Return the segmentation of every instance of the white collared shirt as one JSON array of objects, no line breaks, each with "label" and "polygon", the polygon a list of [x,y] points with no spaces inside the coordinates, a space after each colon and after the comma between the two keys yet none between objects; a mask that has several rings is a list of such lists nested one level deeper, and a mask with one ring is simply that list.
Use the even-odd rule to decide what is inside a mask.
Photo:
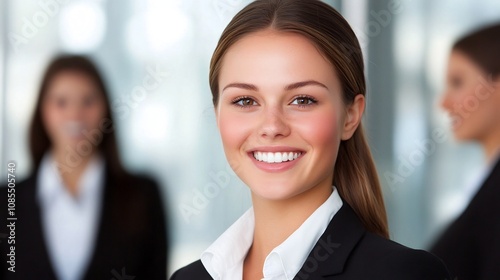
[{"label": "white collared shirt", "polygon": [[53,158],[50,152],[44,156],[41,162],[38,174],[37,197],[41,209],[42,227],[49,256],[57,277],[62,280],[78,280],[82,278],[90,260],[94,247],[101,207],[104,175],[104,160],[99,156],[94,156],[90,161],[78,183],[78,197],[73,197],[64,185]]},{"label": "white collared shirt", "polygon": [[[282,243],[271,251],[271,253],[266,257],[263,268],[264,280],[291,280],[299,272],[312,249],[326,229],[332,218],[336,214],[343,204],[336,188],[334,188],[333,192],[327,200],[293,233]],[[201,254],[201,260],[205,268],[214,280],[235,280],[242,279],[243,271],[243,263],[248,251],[252,244],[255,224],[253,208],[250,208],[230,227],[205,251]]]}]

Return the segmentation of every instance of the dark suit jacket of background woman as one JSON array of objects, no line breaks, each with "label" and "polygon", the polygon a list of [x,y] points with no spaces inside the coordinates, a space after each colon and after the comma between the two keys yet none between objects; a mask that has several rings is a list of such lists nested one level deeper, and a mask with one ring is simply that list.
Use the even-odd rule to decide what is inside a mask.
[{"label": "dark suit jacket of background woman", "polygon": [[459,280],[495,280],[500,279],[500,158],[466,209],[446,230],[432,247],[431,251],[444,260],[447,264],[452,273],[456,273]]},{"label": "dark suit jacket of background woman", "polygon": [[[161,197],[157,186],[155,182],[144,177],[130,175],[122,178],[112,178],[109,168],[105,170],[102,209],[99,219],[93,253],[83,279],[88,280],[107,280],[119,277],[126,279],[166,279],[167,250],[167,237],[164,208],[161,202]],[[49,257],[43,234],[40,209],[36,199],[37,177],[36,171],[28,179],[16,185],[16,209],[15,213],[17,218],[15,230],[15,273],[8,271],[7,257],[10,247],[5,238],[0,239],[0,279],[18,279],[27,280],[38,279],[47,280],[57,279]],[[1,202],[0,219],[3,224],[0,234],[6,232],[5,224],[7,219],[7,188],[0,188],[0,195]]]}]

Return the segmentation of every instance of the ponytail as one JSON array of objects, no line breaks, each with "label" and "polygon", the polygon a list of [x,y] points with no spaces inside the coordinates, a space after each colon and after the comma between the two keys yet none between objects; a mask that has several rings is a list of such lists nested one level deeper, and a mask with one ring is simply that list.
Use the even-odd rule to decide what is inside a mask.
[{"label": "ponytail", "polygon": [[340,146],[334,172],[334,178],[333,183],[339,192],[340,196],[351,206],[367,230],[389,239],[388,226],[381,188],[378,176],[372,156],[365,138],[363,129],[360,125],[350,139],[342,142]]}]

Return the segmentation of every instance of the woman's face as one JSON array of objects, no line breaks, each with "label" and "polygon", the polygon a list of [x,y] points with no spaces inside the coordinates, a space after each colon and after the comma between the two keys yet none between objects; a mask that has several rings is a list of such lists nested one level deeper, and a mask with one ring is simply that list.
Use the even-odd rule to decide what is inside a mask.
[{"label": "woman's face", "polygon": [[253,194],[268,199],[287,199],[312,189],[317,186],[331,187],[332,183],[334,166],[341,140],[350,138],[358,124],[364,107],[364,98],[358,94],[355,109],[346,108],[342,100],[341,84],[333,67],[305,37],[295,34],[265,30],[248,35],[235,43],[224,56],[219,79],[219,102],[216,109],[217,120],[227,159],[237,174],[251,189]]},{"label": "woman's face", "polygon": [[452,119],[452,127],[455,137],[459,140],[464,140],[483,141],[488,138],[490,133],[500,131],[500,95],[499,88],[487,73],[486,73],[467,56],[461,52],[456,50],[451,53],[448,66],[447,75],[447,87],[441,101],[441,105],[449,114]]},{"label": "woman's face", "polygon": [[42,119],[50,139],[56,148],[60,148],[64,149],[68,146],[74,148],[80,141],[91,141],[86,138],[85,134],[89,135],[89,132],[99,128],[99,124],[105,117],[106,112],[104,100],[102,94],[96,86],[93,80],[86,75],[82,73],[71,71],[58,73],[48,85],[46,96],[42,102]]}]

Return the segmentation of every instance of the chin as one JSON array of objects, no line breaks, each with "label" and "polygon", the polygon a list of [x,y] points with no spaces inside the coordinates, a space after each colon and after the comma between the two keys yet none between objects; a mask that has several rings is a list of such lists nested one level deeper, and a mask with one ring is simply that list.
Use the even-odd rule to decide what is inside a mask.
[{"label": "chin", "polygon": [[476,141],[476,137],[474,137],[473,133],[472,133],[469,131],[458,129],[456,130],[454,130],[453,133],[455,139],[460,142],[465,142]]},{"label": "chin", "polygon": [[259,182],[250,182],[246,185],[248,185],[253,195],[268,200],[272,200],[276,201],[281,200],[285,200],[293,197],[305,191],[300,189],[294,183],[286,182],[275,182],[265,181],[259,180]]}]

